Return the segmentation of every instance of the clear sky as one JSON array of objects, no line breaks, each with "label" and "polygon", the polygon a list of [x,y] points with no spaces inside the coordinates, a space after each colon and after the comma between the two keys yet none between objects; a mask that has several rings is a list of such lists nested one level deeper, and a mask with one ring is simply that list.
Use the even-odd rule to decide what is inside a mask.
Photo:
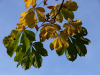
[{"label": "clear sky", "polygon": [[[75,19],[73,20],[79,19],[81,20],[83,24],[81,25],[84,27],[88,30],[88,35],[85,37],[88,38],[92,41],[91,42],[89,45],[86,45],[87,49],[87,53],[85,57],[80,57],[78,56],[76,60],[73,62],[70,61],[66,58],[65,53],[61,56],[60,57],[57,55],[55,50],[51,51],[49,47],[50,43],[55,39],[50,39],[43,42],[44,46],[44,48],[46,48],[48,52],[48,56],[47,57],[43,57],[43,61],[42,66],[38,69],[32,66],[31,67],[31,68],[25,71],[26,70],[22,69],[21,65],[17,68],[16,69],[17,62],[14,62],[14,58],[15,54],[10,58],[7,54],[6,52],[7,50],[4,46],[2,42],[4,37],[9,35],[11,31],[12,30],[16,28],[16,23],[19,23],[19,18],[21,13],[24,11],[28,10],[29,9],[25,9],[25,3],[22,1],[24,0],[0,0],[0,75],[100,75],[100,0],[73,0],[76,1],[79,7],[77,11],[74,12],[75,16]],[[54,5],[58,3],[60,4],[62,0],[54,1],[56,0],[48,0],[47,4],[50,5]],[[39,40],[39,33],[41,32],[37,32],[36,39],[38,42]],[[37,4],[38,4],[43,0],[37,0]],[[46,13],[50,12],[50,9],[46,9]],[[31,30],[35,32],[37,31],[34,29],[29,29]],[[45,8],[47,7],[42,5],[44,4],[39,5],[42,6]],[[58,23],[62,26],[63,24]]]}]

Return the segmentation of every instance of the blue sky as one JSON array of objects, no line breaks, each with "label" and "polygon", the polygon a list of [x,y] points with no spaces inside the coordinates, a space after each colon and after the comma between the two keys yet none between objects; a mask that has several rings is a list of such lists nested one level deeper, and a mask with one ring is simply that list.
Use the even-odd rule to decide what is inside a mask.
[{"label": "blue sky", "polygon": [[[14,58],[15,54],[11,58],[7,55],[6,50],[7,50],[4,46],[2,42],[2,41],[4,37],[9,35],[11,31],[12,30],[16,28],[16,23],[19,23],[19,18],[21,13],[24,11],[28,10],[29,9],[25,9],[25,3],[22,1],[24,0],[0,0],[0,75],[100,75],[100,42],[100,37],[99,33],[100,31],[100,1],[98,0],[74,0],[78,5],[79,6],[78,10],[74,12],[75,18],[74,20],[79,19],[81,20],[83,24],[81,25],[84,27],[88,30],[88,35],[85,37],[88,38],[92,41],[91,42],[89,45],[86,45],[87,49],[87,53],[85,57],[80,57],[78,56],[76,60],[73,62],[70,61],[66,58],[65,53],[61,56],[60,57],[57,55],[55,50],[51,51],[49,47],[50,43],[55,39],[50,39],[43,42],[44,46],[44,48],[46,48],[48,52],[48,56],[47,57],[43,57],[43,61],[42,66],[38,69],[32,66],[31,67],[30,69],[25,71],[25,70],[22,69],[21,65],[17,68],[16,69],[17,62],[14,62]],[[54,5],[58,3],[60,4],[62,0],[54,1],[56,0],[48,0],[47,4],[50,5]],[[39,40],[39,33],[41,32],[37,32],[36,39],[38,42]],[[37,0],[37,4],[38,4],[43,0]],[[50,9],[46,9],[46,13],[50,12]],[[34,29],[29,29],[35,32],[37,31],[33,28]],[[47,6],[43,6],[43,4],[39,5],[42,6],[45,8]],[[58,23],[62,26],[63,24]]]}]

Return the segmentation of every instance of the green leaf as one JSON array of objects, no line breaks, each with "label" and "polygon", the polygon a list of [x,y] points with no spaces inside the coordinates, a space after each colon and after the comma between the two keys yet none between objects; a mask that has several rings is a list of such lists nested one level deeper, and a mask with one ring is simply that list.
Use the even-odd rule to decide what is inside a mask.
[{"label": "green leaf", "polygon": [[36,42],[32,44],[34,44],[34,45],[39,47],[43,47],[43,44],[40,42]]},{"label": "green leaf", "polygon": [[[11,58],[13,54],[16,50],[19,42],[19,40],[21,33],[19,31],[16,35],[14,34],[15,35],[12,41],[8,43],[10,44],[7,46],[7,53]],[[11,33],[13,33],[12,31]],[[16,31],[17,33],[17,30]],[[14,30],[14,32],[15,32],[15,31]]]},{"label": "green leaf", "polygon": [[33,47],[32,48],[32,62],[33,66],[39,69],[41,67],[42,63],[42,57],[35,51]]},{"label": "green leaf", "polygon": [[62,47],[62,49],[59,53],[56,49],[56,53],[60,56],[64,54],[62,53],[64,53],[66,48],[64,47]]},{"label": "green leaf", "polygon": [[43,56],[48,56],[48,54],[46,50],[46,49],[43,48],[43,44],[40,42],[37,42],[33,43],[33,45],[35,48],[37,52],[38,53]]},{"label": "green leaf", "polygon": [[92,42],[88,39],[81,36],[82,37],[76,38],[77,41],[83,44],[90,45],[88,44]]},{"label": "green leaf", "polygon": [[28,31],[27,29],[25,33],[27,38],[31,41],[36,41],[35,38],[35,33],[29,30]]},{"label": "green leaf", "polygon": [[82,31],[81,35],[84,36],[86,36],[88,33],[86,28],[84,27],[82,27]]},{"label": "green leaf", "polygon": [[62,8],[61,11],[62,14],[66,20],[69,18],[75,19],[74,18],[74,13],[72,11],[68,11],[68,9]]},{"label": "green leaf", "polygon": [[[23,32],[21,39],[21,41],[19,42],[23,43],[23,44],[26,48],[25,52],[27,52],[29,48],[30,44],[30,40],[28,39],[24,33]],[[25,48],[24,47],[24,49],[25,49]]]},{"label": "green leaf", "polygon": [[25,56],[24,56],[22,60],[21,65],[24,70],[26,70],[30,68],[32,64],[32,54],[30,52],[30,48],[29,50]]},{"label": "green leaf", "polygon": [[47,53],[46,49],[43,48],[38,45],[37,45],[33,43],[33,45],[35,48],[38,54],[42,55],[43,56],[48,56],[48,51]]},{"label": "green leaf", "polygon": [[65,49],[65,54],[68,60],[72,61],[73,62],[77,57],[77,52],[73,45],[73,44],[68,38],[69,43],[69,47]]},{"label": "green leaf", "polygon": [[[21,63],[22,59],[23,59],[24,53],[20,51],[21,52],[17,52],[17,55],[14,57],[14,61],[16,61],[20,63]],[[17,63],[17,67],[21,64],[18,65]]]},{"label": "green leaf", "polygon": [[86,46],[82,43],[81,43],[76,40],[72,38],[71,38],[73,42],[73,44],[75,48],[76,49],[78,54],[80,55],[78,56],[85,56],[87,52]]}]

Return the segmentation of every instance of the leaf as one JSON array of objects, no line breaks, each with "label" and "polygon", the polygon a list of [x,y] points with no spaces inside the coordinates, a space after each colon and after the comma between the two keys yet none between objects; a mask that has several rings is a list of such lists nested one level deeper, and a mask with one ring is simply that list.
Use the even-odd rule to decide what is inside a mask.
[{"label": "leaf", "polygon": [[68,9],[70,11],[76,11],[78,8],[77,3],[73,1],[65,1],[64,5],[63,3],[64,8]]},{"label": "leaf", "polygon": [[55,33],[50,34],[50,38],[52,39],[53,38],[57,38],[59,36],[57,32],[55,30]]},{"label": "leaf", "polygon": [[69,26],[69,23],[65,23],[64,22],[63,27],[65,27]]},{"label": "leaf", "polygon": [[21,39],[20,43],[24,43],[22,44],[26,47],[25,54],[28,50],[30,45],[30,40],[26,37],[25,33],[23,33]]},{"label": "leaf", "polygon": [[76,40],[81,43],[83,44],[90,45],[88,44],[92,42],[88,39],[81,36],[80,37],[76,37]]},{"label": "leaf", "polygon": [[62,50],[62,46],[63,46],[61,41],[60,40],[59,38],[57,42],[58,45],[56,47],[56,51],[60,52]]},{"label": "leaf", "polygon": [[26,22],[29,28],[31,28],[35,27],[36,24],[37,26],[37,19],[35,13],[35,12],[30,10],[28,14],[27,14],[25,18],[25,22]]},{"label": "leaf", "polygon": [[71,25],[74,27],[81,26],[82,25],[82,21],[79,19],[76,20],[71,22]]},{"label": "leaf", "polygon": [[27,38],[31,41],[36,41],[35,38],[35,33],[29,30],[28,31],[27,29],[25,33]]},{"label": "leaf", "polygon": [[77,34],[73,36],[75,37],[82,36],[86,36],[88,33],[86,28],[82,27],[82,29],[80,33],[76,32],[74,33]]},{"label": "leaf", "polygon": [[52,42],[50,44],[50,48],[52,51],[55,47],[56,48],[57,43],[57,39],[59,38],[57,38]]},{"label": "leaf", "polygon": [[68,9],[62,8],[61,11],[62,14],[66,20],[69,18],[75,19],[74,18],[74,13],[72,11],[68,11]]},{"label": "leaf", "polygon": [[42,57],[35,51],[33,47],[32,48],[32,62],[33,66],[39,69],[42,65]]},{"label": "leaf", "polygon": [[41,48],[38,44],[34,44],[33,42],[33,45],[35,48],[38,54],[42,55],[43,56],[48,56],[48,52],[46,50],[46,48],[45,50],[42,46]]},{"label": "leaf", "polygon": [[45,12],[45,9],[41,7],[39,7],[35,8],[41,12]]},{"label": "leaf", "polygon": [[84,27],[82,27],[82,31],[81,35],[84,36],[86,36],[88,33],[86,28]]},{"label": "leaf", "polygon": [[53,6],[47,6],[48,9],[53,9],[55,7]]},{"label": "leaf", "polygon": [[53,24],[49,26],[56,28],[54,29],[58,31],[61,29],[60,25],[56,24]]},{"label": "leaf", "polygon": [[54,18],[55,14],[55,10],[52,9],[50,12],[51,19],[52,18]]},{"label": "leaf", "polygon": [[26,9],[27,8],[31,5],[34,7],[36,2],[36,0],[26,0],[23,2],[27,2],[25,4]]},{"label": "leaf", "polygon": [[65,48],[69,47],[69,43],[67,39],[64,37],[60,37],[61,39],[61,41],[64,47],[67,47]]},{"label": "leaf", "polygon": [[38,10],[36,10],[37,14],[38,17],[40,22],[43,22],[45,20],[45,16],[44,13]]},{"label": "leaf", "polygon": [[71,38],[73,42],[74,47],[76,48],[77,52],[79,55],[80,56],[85,56],[87,52],[86,46],[83,44],[72,38]]},{"label": "leaf", "polygon": [[59,56],[63,55],[63,54],[65,51],[65,47],[62,47],[61,51],[60,52],[56,50],[56,52]]},{"label": "leaf", "polygon": [[72,61],[73,62],[77,57],[77,52],[75,48],[74,47],[73,43],[68,39],[69,43],[69,47],[65,49],[65,54],[68,60]]},{"label": "leaf", "polygon": [[23,52],[19,51],[18,53],[17,51],[17,55],[13,58],[15,59],[13,60],[18,62],[17,67],[19,66],[22,60],[24,55],[25,55]]},{"label": "leaf", "polygon": [[37,46],[42,48],[43,46],[44,45],[40,42],[35,42],[33,43],[36,47]]},{"label": "leaf", "polygon": [[[11,58],[14,52],[15,52],[19,42],[19,40],[21,33],[19,31],[17,34],[17,29],[15,34],[15,31],[12,31],[10,35],[13,36],[16,36],[12,38],[14,39],[12,41],[8,43],[7,49],[7,53]],[[13,34],[13,32],[14,32],[14,33]]]},{"label": "leaf", "polygon": [[22,61],[21,64],[22,68],[25,70],[29,69],[31,67],[32,63],[32,54],[30,53],[24,56]]},{"label": "leaf", "polygon": [[[63,17],[60,11],[59,13],[56,17],[56,21],[62,23],[63,19]],[[59,10],[57,8],[55,11],[55,16],[57,14]]]}]

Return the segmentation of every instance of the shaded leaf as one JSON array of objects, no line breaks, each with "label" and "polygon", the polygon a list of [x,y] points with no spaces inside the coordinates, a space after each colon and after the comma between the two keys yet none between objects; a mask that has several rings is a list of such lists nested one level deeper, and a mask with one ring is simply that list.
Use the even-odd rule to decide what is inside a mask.
[{"label": "shaded leaf", "polygon": [[66,20],[69,18],[75,19],[74,18],[74,13],[72,11],[68,11],[68,9],[62,8],[61,11],[62,14]]},{"label": "shaded leaf", "polygon": [[63,46],[60,52],[56,50],[56,53],[60,56],[64,54],[62,53],[64,53],[66,48],[64,47]]},{"label": "shaded leaf", "polygon": [[45,9],[41,7],[37,7],[36,9],[42,12],[45,12]]},{"label": "shaded leaf", "polygon": [[77,57],[77,52],[75,48],[74,47],[74,46],[70,40],[68,38],[69,43],[69,47],[65,49],[65,54],[68,60],[72,61],[73,62]]},{"label": "shaded leaf", "polygon": [[32,48],[32,62],[33,66],[39,69],[42,65],[42,57],[35,51],[33,47]]},{"label": "shaded leaf", "polygon": [[74,47],[76,48],[77,52],[79,55],[80,56],[85,56],[87,52],[86,46],[82,43],[81,43],[76,40],[72,38],[71,38],[73,42]]},{"label": "shaded leaf", "polygon": [[42,46],[41,48],[38,44],[34,44],[33,42],[33,45],[35,48],[38,54],[42,55],[43,56],[48,56],[48,52],[46,50],[46,48],[45,50]]},{"label": "shaded leaf", "polygon": [[35,38],[35,33],[29,30],[28,31],[27,29],[25,33],[27,38],[31,41],[36,41]]}]

